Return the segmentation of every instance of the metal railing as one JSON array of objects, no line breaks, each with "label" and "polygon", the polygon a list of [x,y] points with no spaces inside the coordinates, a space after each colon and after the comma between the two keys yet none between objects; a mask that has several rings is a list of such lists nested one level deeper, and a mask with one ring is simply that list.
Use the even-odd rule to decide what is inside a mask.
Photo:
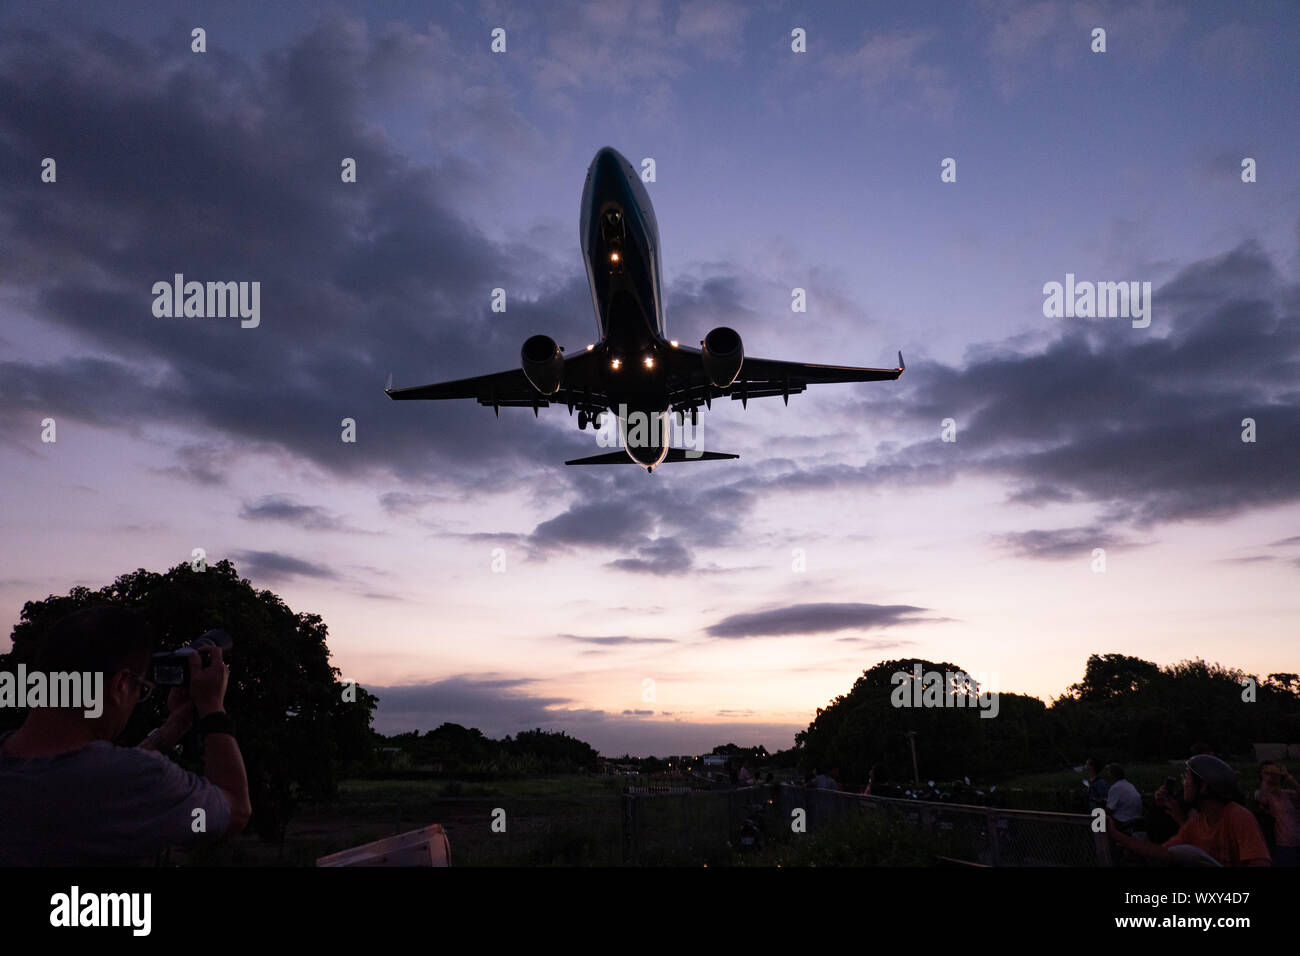
[{"label": "metal railing", "polygon": [[880,814],[893,826],[912,826],[929,835],[941,849],[940,855],[949,861],[992,866],[1060,866],[1083,867],[1112,865],[1109,840],[1104,833],[1093,833],[1089,815],[1004,809],[933,801],[874,797],[837,791],[782,785],[778,798],[783,819],[789,820],[794,809],[804,809],[808,834],[850,813]]}]

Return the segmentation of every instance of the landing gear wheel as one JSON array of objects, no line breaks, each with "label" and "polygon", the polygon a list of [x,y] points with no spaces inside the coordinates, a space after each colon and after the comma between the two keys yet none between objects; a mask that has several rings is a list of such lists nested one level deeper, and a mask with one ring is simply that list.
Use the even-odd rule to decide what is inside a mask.
[{"label": "landing gear wheel", "polygon": [[587,412],[580,410],[578,414],[578,426],[580,430],[585,430],[588,422]]},{"label": "landing gear wheel", "polygon": [[698,426],[698,408],[692,408],[690,414],[692,427]]},{"label": "landing gear wheel", "polygon": [[592,413],[591,420],[593,424],[593,428],[598,429],[601,427],[601,413]]}]

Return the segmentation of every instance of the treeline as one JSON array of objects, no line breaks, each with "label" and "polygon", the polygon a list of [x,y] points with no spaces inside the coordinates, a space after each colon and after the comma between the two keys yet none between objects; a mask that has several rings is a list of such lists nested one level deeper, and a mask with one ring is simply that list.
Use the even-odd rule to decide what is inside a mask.
[{"label": "treeline", "polygon": [[576,772],[595,769],[599,758],[597,751],[588,744],[561,732],[544,731],[538,728],[495,740],[484,735],[480,730],[453,723],[444,723],[437,728],[422,734],[415,731],[379,738],[377,768],[382,771],[418,771],[475,774],[520,774]]},{"label": "treeline", "polygon": [[[912,658],[882,662],[861,674],[850,691],[819,710],[807,729],[797,734],[793,753],[802,769],[839,769],[841,781],[865,781],[872,765],[880,764],[887,780],[911,780],[913,769],[912,740],[921,779],[988,778],[1023,772],[1045,772],[1078,766],[1094,751],[1116,761],[1159,760],[1189,755],[1195,743],[1225,755],[1245,755],[1256,742],[1300,742],[1300,675],[1282,672],[1260,677],[1197,659],[1163,667],[1135,657],[1115,653],[1090,656],[1082,679],[1049,705],[1034,697],[1002,691],[994,701],[985,689],[952,682],[945,676],[968,673],[956,665]],[[945,675],[942,692],[924,697],[915,680],[916,673]]]}]

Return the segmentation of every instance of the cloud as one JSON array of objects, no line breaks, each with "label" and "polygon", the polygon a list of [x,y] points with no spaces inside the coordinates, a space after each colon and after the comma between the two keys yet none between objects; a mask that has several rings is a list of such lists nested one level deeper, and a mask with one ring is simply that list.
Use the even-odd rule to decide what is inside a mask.
[{"label": "cloud", "polygon": [[230,552],[241,574],[251,580],[256,579],[262,582],[272,583],[288,580],[294,577],[305,577],[331,580],[340,577],[335,571],[323,565],[315,564],[277,552],[250,550]]},{"label": "cloud", "polygon": [[674,640],[667,638],[636,637],[624,636],[587,636],[568,634],[557,635],[567,640],[604,646],[615,646],[657,644],[669,644],[678,643]]},{"label": "cloud", "polygon": [[809,603],[731,615],[705,629],[710,636],[721,638],[797,635],[831,632],[849,629],[875,629],[930,620],[912,616],[928,609],[906,605],[883,605],[859,603]]},{"label": "cloud", "polygon": [[923,59],[921,51],[935,39],[930,33],[918,31],[892,32],[871,32],[857,48],[847,53],[827,53],[823,59],[826,69],[839,84],[847,82],[855,84],[862,96],[876,103],[901,104],[915,104],[940,113],[949,113],[955,105],[957,97],[955,88],[944,69]]},{"label": "cloud", "polygon": [[1021,558],[1069,559],[1089,557],[1093,549],[1099,547],[1114,549],[1130,546],[1130,542],[1116,536],[1113,531],[1096,525],[1078,527],[1014,532],[996,536],[997,540]]},{"label": "cloud", "polygon": [[[557,284],[545,249],[508,254],[455,212],[461,180],[442,165],[415,166],[371,124],[370,111],[400,106],[407,88],[385,88],[381,67],[387,54],[411,58],[423,47],[396,27],[370,35],[360,22],[329,13],[290,46],[253,64],[215,51],[201,58],[103,33],[85,35],[32,31],[0,37],[0,139],[16,147],[0,152],[0,174],[13,186],[0,194],[0,248],[10,300],[24,302],[31,317],[78,341],[86,353],[0,366],[0,421],[37,411],[133,432],[153,426],[181,427],[192,435],[171,473],[207,486],[223,481],[228,464],[211,451],[226,446],[309,461],[329,475],[383,474],[422,482],[475,482],[488,491],[510,483],[510,463],[558,461],[577,436],[554,442],[554,426],[508,410],[499,420],[471,403],[392,403],[382,391],[388,371],[398,386],[499,370],[538,326],[581,339],[591,304],[580,268]],[[154,317],[152,285],[179,272],[191,280],[260,282],[261,324],[244,330],[237,319]],[[464,115],[456,102],[429,102],[431,126],[499,143],[501,129],[488,113]],[[63,158],[57,189],[22,174],[31,150]],[[430,83],[464,85],[454,58],[423,66]],[[353,156],[362,172],[355,184],[341,185],[336,163],[322,156]],[[508,313],[490,313],[487,291],[501,285],[512,291]],[[357,420],[357,442],[339,440],[344,417]],[[425,37],[435,50],[445,39],[433,28]]]},{"label": "cloud", "polygon": [[245,503],[240,512],[240,517],[247,520],[260,521],[266,520],[282,522],[295,525],[306,530],[327,531],[344,531],[353,530],[340,519],[318,506],[298,504],[285,497],[272,495],[251,503]]},{"label": "cloud", "polygon": [[[845,408],[849,416],[888,420],[905,441],[883,445],[865,465],[788,463],[782,471],[747,479],[752,495],[804,489],[938,486],[974,476],[1006,482],[1011,503],[1091,505],[1097,513],[1095,533],[1123,544],[1130,532],[1176,521],[1222,518],[1300,500],[1300,353],[1300,322],[1295,294],[1257,243],[1248,242],[1220,256],[1191,263],[1155,291],[1152,328],[1135,330],[1124,320],[1064,320],[1046,345],[1027,351],[978,347],[961,366],[919,361],[910,367],[901,389],[891,395],[873,393]],[[1026,553],[1053,559],[1090,536],[1074,527],[1002,539]],[[957,442],[941,442],[935,424],[948,416],[957,420]],[[1256,442],[1242,442],[1243,419],[1256,420]]]},{"label": "cloud", "polygon": [[621,570],[662,575],[667,575],[691,571],[694,563],[690,551],[676,538],[662,537],[638,546],[636,557],[618,559],[610,562],[605,566]]}]

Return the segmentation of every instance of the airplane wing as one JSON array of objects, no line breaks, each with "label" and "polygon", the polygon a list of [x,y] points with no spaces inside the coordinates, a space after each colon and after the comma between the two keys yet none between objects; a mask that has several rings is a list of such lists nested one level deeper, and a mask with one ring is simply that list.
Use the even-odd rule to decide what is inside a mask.
[{"label": "airplane wing", "polygon": [[720,389],[710,383],[704,371],[700,349],[679,347],[672,350],[671,399],[674,408],[689,408],[725,396],[747,403],[748,399],[780,395],[788,402],[788,396],[804,391],[809,384],[821,384],[897,380],[906,369],[900,351],[898,368],[884,369],[827,365],[774,360],[745,356],[737,379],[729,386]]},{"label": "airplane wing", "polygon": [[564,374],[560,389],[552,395],[542,396],[531,384],[520,368],[457,380],[399,389],[385,389],[392,400],[421,400],[476,399],[479,404],[494,407],[531,407],[536,410],[554,403],[588,411],[603,412],[607,406],[606,397],[598,385],[591,353],[584,351],[573,356],[565,356]]}]

